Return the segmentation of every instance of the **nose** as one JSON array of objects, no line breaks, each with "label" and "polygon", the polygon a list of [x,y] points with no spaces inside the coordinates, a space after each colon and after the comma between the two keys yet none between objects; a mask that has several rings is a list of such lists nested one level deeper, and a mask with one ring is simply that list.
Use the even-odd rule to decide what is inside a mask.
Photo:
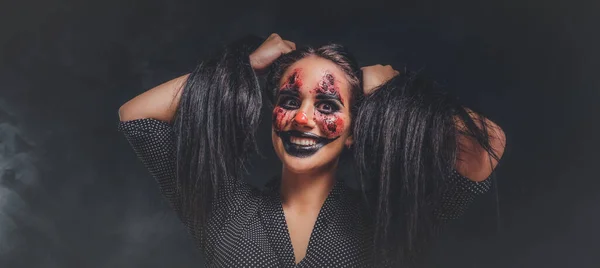
[{"label": "nose", "polygon": [[306,124],[308,123],[308,119],[306,114],[303,110],[302,112],[297,113],[295,117],[295,121],[299,124]]},{"label": "nose", "polygon": [[316,125],[312,117],[312,112],[308,110],[311,110],[309,109],[300,109],[296,114],[294,118],[294,123],[298,126],[312,128]]}]

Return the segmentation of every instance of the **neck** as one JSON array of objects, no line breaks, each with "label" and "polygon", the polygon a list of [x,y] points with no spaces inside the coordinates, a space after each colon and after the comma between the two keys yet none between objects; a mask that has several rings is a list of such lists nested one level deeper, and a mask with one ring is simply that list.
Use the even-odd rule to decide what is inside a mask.
[{"label": "neck", "polygon": [[309,210],[320,209],[335,184],[335,171],[337,167],[337,162],[330,167],[323,170],[307,173],[296,173],[284,167],[282,171],[282,178],[280,191],[282,200],[281,199],[283,207],[293,208],[301,210]]}]

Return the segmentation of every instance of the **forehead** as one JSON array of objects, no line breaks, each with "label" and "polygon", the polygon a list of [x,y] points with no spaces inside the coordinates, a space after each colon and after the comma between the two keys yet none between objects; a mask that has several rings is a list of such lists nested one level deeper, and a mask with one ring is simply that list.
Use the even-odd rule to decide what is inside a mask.
[{"label": "forehead", "polygon": [[340,90],[340,94],[347,95],[349,94],[349,85],[345,73],[333,62],[329,60],[315,56],[309,56],[298,61],[291,65],[284,73],[279,83],[280,87],[285,85],[289,79],[290,76],[295,75],[302,80],[301,88],[311,89],[317,87],[325,79],[333,77],[335,85]]}]

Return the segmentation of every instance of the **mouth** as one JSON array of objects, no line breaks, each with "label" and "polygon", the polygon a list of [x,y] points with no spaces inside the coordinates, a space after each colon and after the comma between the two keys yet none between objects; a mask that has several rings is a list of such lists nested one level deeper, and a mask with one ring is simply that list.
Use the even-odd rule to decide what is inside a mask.
[{"label": "mouth", "polygon": [[293,156],[301,158],[305,158],[313,155],[320,149],[324,146],[333,141],[340,137],[338,137],[331,139],[321,137],[312,133],[296,131],[297,130],[291,130],[289,131],[276,131],[276,133],[281,139],[283,143],[284,148],[287,153]]}]

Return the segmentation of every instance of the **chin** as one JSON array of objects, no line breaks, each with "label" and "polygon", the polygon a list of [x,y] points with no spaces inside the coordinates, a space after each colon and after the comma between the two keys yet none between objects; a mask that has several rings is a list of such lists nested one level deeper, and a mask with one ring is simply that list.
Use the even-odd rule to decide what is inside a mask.
[{"label": "chin", "polygon": [[322,158],[318,158],[316,155],[311,157],[299,158],[288,154],[284,152],[282,161],[285,168],[294,173],[301,174],[310,173],[322,168],[327,164],[322,162],[323,160]]}]

